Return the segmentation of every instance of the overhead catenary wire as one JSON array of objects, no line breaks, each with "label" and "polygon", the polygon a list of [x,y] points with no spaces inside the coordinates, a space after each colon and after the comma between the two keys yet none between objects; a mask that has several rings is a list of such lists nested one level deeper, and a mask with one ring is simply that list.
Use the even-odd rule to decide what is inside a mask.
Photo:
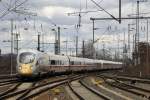
[{"label": "overhead catenary wire", "polygon": [[114,19],[117,21],[120,21],[116,18],[111,14],[102,7],[96,2],[93,0],[91,0],[92,2],[102,10],[112,17]]},{"label": "overhead catenary wire", "polygon": [[75,14],[78,14],[81,13],[79,14],[84,13],[89,13],[103,11],[101,10],[92,10],[94,11],[90,10],[92,11],[86,11],[76,12],[68,13],[67,12],[68,16]]},{"label": "overhead catenary wire", "polygon": [[[12,8],[8,8],[8,10],[3,13],[0,17],[0,19],[7,15],[8,14],[12,11],[21,6],[29,0],[24,0],[24,1]],[[18,0],[18,1],[19,1],[20,0]]]},{"label": "overhead catenary wire", "polygon": [[9,6],[9,4],[7,2],[3,1],[4,2],[0,1],[2,5],[6,8],[10,7]]}]

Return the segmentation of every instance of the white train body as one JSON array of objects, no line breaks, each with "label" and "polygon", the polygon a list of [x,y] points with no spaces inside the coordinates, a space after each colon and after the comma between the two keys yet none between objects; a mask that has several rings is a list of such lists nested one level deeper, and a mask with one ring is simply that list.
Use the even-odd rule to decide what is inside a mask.
[{"label": "white train body", "polygon": [[86,70],[88,71],[97,70],[118,69],[122,68],[122,64],[121,62],[117,62],[102,60],[97,60],[85,58],[82,58],[67,56],[53,55],[49,53],[46,53],[40,52],[36,50],[20,50],[17,57],[17,66],[16,68],[19,75],[26,77],[33,77],[43,73],[59,72],[76,71],[82,71]]}]

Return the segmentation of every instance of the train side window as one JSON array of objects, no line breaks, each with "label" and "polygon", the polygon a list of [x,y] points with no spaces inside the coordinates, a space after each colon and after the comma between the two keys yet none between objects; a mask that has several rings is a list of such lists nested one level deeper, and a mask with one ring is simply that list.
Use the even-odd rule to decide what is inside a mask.
[{"label": "train side window", "polygon": [[60,60],[59,63],[59,65],[63,65],[63,61]]},{"label": "train side window", "polygon": [[76,62],[72,61],[72,65],[76,64],[74,63]]},{"label": "train side window", "polygon": [[56,63],[56,61],[55,60],[51,60],[51,65],[55,65]]},{"label": "train side window", "polygon": [[51,64],[51,61],[49,57],[49,64]]},{"label": "train side window", "polygon": [[69,62],[72,64],[70,65],[74,65],[74,61]]},{"label": "train side window", "polygon": [[61,65],[65,65],[65,61],[61,61]]},{"label": "train side window", "polygon": [[79,65],[81,65],[81,62],[79,62]]}]

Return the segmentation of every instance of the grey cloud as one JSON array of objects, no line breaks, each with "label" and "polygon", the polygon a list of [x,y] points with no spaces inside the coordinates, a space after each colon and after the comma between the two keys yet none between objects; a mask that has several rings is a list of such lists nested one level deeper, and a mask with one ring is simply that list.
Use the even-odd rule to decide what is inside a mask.
[{"label": "grey cloud", "polygon": [[[72,8],[78,11],[80,7],[80,0],[29,0],[24,6],[24,8],[28,9],[30,9],[26,11],[37,11],[39,15],[36,17],[35,18],[37,29],[35,33],[32,27],[31,29],[31,23],[35,22],[34,21],[34,17],[21,15],[19,17],[18,14],[12,13],[9,14],[3,18],[4,22],[5,20],[7,24],[3,24],[2,20],[1,23],[0,34],[1,39],[5,38],[6,39],[10,38],[8,36],[10,29],[10,19],[13,18],[22,24],[23,24],[20,30],[21,30],[23,39],[23,44],[20,45],[26,44],[26,40],[30,41],[31,40],[31,36],[36,35],[38,31],[41,31],[40,26],[41,24],[45,24],[43,26],[46,32],[48,32],[51,30],[45,28],[51,28],[51,26],[52,22],[60,26],[65,27],[63,26],[69,27],[70,25],[74,26],[72,28],[65,30],[61,30],[61,35],[63,39],[66,39],[67,38],[66,33],[70,34],[68,35],[69,39],[74,39],[77,34],[76,29],[75,31],[74,25],[78,23],[78,17],[76,16],[67,16],[67,14],[63,13],[61,13],[55,12],[52,17],[51,15],[50,17],[42,15],[40,11],[45,7],[51,6],[54,7],[62,7],[62,9],[68,8]],[[111,17],[104,12],[99,12],[97,13],[90,13],[85,15],[83,14],[81,22],[82,26],[78,35],[79,35],[80,40],[84,39],[87,40],[92,39],[92,24],[90,20],[90,17]],[[122,24],[121,25],[114,21],[99,21],[97,22],[96,23],[96,27],[104,27],[104,29],[98,30],[95,33],[95,35],[99,37],[102,35],[109,25],[117,26],[120,31],[116,31],[121,34],[122,34],[124,30],[123,29],[125,26],[125,31],[127,31],[127,23],[129,22],[122,22]],[[118,16],[118,9],[116,9],[118,6],[118,0],[103,0],[103,2],[101,2],[101,6],[111,13],[116,16]],[[126,8],[129,7],[131,8],[131,3],[134,1],[136,4],[135,0],[122,0],[123,12],[124,10],[123,15],[127,15],[130,11],[132,9]],[[95,10],[98,8],[89,0],[88,1],[88,9],[86,10]],[[23,30],[25,22],[25,19],[26,17],[29,24],[29,26],[28,26],[30,29],[26,31],[24,30]],[[85,7],[85,0],[81,0],[82,2],[82,8]],[[114,31],[110,31],[105,34],[109,34],[114,33]],[[8,35],[2,35],[3,32]],[[35,48],[36,43],[33,43],[33,44]],[[32,47],[32,45],[28,45],[28,47]],[[0,9],[3,8],[0,4]],[[98,2],[100,1],[98,0],[94,0]],[[129,9],[129,11],[125,10],[128,9]],[[148,6],[147,4],[147,8],[149,8]]]}]

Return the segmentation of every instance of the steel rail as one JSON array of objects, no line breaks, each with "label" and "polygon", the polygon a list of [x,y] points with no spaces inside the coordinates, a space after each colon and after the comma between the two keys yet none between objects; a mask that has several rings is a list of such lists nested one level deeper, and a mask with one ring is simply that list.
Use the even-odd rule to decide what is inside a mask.
[{"label": "steel rail", "polygon": [[150,84],[150,80],[146,79],[135,78],[129,77],[116,76],[112,76],[100,75],[96,75],[99,77],[109,78],[112,79],[125,80],[130,81],[128,80],[133,81],[134,81],[142,83],[146,83]]},{"label": "steel rail", "polygon": [[[29,89],[27,90],[22,94],[18,97],[17,96],[16,100],[20,100],[30,93],[30,92],[33,90]],[[30,86],[33,87],[36,85],[36,82],[35,82]]]},{"label": "steel rail", "polygon": [[[111,86],[114,87],[115,87],[122,90],[129,92],[138,96],[140,96],[145,97],[149,99],[150,97],[150,96],[148,96],[144,93],[139,92],[129,89],[125,88],[128,86],[130,88],[136,89],[142,91],[146,92],[150,91],[142,88],[140,90],[139,87],[137,87],[125,84],[122,82],[118,81],[118,79],[111,77],[107,77],[98,75],[98,77],[100,77],[104,79],[105,83],[106,83]],[[116,82],[109,82],[105,80],[108,79],[112,79]],[[127,86],[125,87],[122,86]]]},{"label": "steel rail", "polygon": [[18,87],[22,84],[20,83],[17,84],[11,88],[1,93],[0,92],[0,97],[1,97],[10,93],[17,89],[17,87]]},{"label": "steel rail", "polygon": [[98,96],[105,100],[111,100],[111,98],[100,92],[93,88],[89,86],[84,82],[80,80],[79,79],[80,84],[90,91],[92,92]]},{"label": "steel rail", "polygon": [[[6,99],[11,97],[13,97],[20,94],[24,94],[25,95],[29,94],[27,93],[27,90],[28,92],[34,91],[36,89],[44,87],[43,88],[46,87],[47,88],[46,86],[50,85],[50,84],[53,84],[58,82],[62,82],[61,84],[57,84],[57,85],[60,85],[65,83],[63,83],[64,81],[68,81],[68,78],[64,78],[64,79],[58,79],[54,81],[50,81],[50,82],[43,83],[36,86],[34,86],[26,89],[19,90],[2,96],[0,97],[0,100],[2,100],[2,99]],[[26,96],[24,97],[24,100],[26,100],[26,98],[29,98],[36,95],[37,94],[31,95],[26,97]],[[72,79],[78,76],[71,77]],[[48,88],[52,88],[52,87],[48,87]],[[45,91],[45,90],[41,90],[41,91]],[[54,86],[56,86],[55,84]],[[23,97],[22,100],[23,100]],[[62,81],[63,81],[63,82]],[[37,93],[38,94],[38,93]]]},{"label": "steel rail", "polygon": [[69,81],[68,84],[68,85],[71,91],[81,100],[86,100],[74,90],[71,85]]},{"label": "steel rail", "polygon": [[[64,84],[68,82],[68,79],[70,79],[70,78],[66,78],[66,79],[60,81],[54,82],[52,83],[55,84],[51,86],[47,86],[32,94],[30,94],[30,95],[23,98],[22,99],[22,100],[26,100],[36,96],[48,90],[53,88]],[[71,78],[71,79],[72,81],[75,80],[85,77],[86,76],[78,76],[76,77],[77,76]]]}]

